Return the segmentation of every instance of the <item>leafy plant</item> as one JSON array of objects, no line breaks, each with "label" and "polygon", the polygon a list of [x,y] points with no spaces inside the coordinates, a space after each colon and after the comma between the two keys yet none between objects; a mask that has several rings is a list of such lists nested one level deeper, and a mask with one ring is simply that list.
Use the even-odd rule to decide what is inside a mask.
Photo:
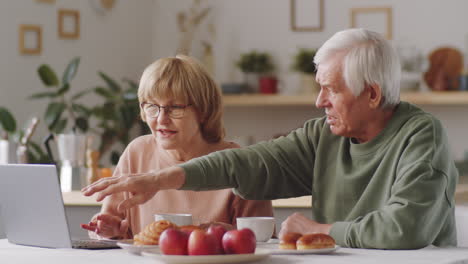
[{"label": "leafy plant", "polygon": [[[70,83],[75,76],[79,67],[80,57],[76,57],[70,61],[63,73],[62,79],[60,82],[55,72],[48,64],[41,64],[37,71],[42,82],[50,91],[33,94],[28,98],[33,99],[39,99],[46,98],[50,99],[50,103],[48,105],[44,115],[44,120],[49,130],[54,133],[62,133],[67,127],[68,120],[70,120],[72,124],[72,131],[79,129],[85,133],[88,129],[88,119],[91,113],[89,109],[83,105],[76,102],[76,100],[83,96],[87,92],[85,91],[77,93],[70,97],[67,96],[70,90]],[[66,113],[67,117],[61,117],[64,112]]]},{"label": "leafy plant", "polygon": [[272,72],[275,68],[271,57],[268,53],[264,52],[251,51],[251,52],[241,54],[239,61],[235,62],[242,72],[247,73],[253,73],[264,74]]},{"label": "leafy plant", "polygon": [[[91,131],[100,136],[100,142],[99,151],[102,157],[106,152],[110,151],[113,145],[117,142],[125,146],[130,142],[131,138],[130,131],[135,125],[139,126],[141,134],[148,133],[147,126],[140,120],[139,113],[139,106],[137,94],[138,84],[130,80],[124,79],[125,87],[122,86],[103,72],[99,72],[98,74],[104,82],[106,86],[101,86],[95,87],[92,91],[96,94],[104,99],[104,103],[91,109],[92,116],[98,120],[97,129],[91,129]],[[116,165],[120,156],[119,151],[111,151],[111,163]]]},{"label": "leafy plant", "polygon": [[316,71],[316,66],[314,62],[314,58],[316,53],[316,49],[309,49],[301,48],[294,57],[292,68],[296,71],[308,74],[314,74]]},{"label": "leafy plant", "polygon": [[16,121],[15,119],[9,110],[3,107],[0,107],[0,128],[4,130],[4,134],[3,132],[0,136],[0,138],[4,139],[8,139],[8,137],[14,133],[15,133],[16,129]]}]

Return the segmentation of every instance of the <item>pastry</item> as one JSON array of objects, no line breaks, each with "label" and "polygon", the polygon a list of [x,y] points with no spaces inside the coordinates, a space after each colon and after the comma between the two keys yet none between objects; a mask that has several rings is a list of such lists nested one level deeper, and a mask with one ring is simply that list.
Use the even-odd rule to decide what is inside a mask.
[{"label": "pastry", "polygon": [[134,244],[137,245],[158,245],[159,243],[159,238],[162,232],[167,229],[170,228],[178,228],[177,225],[173,224],[173,223],[166,220],[159,220],[161,221],[157,221],[153,222],[145,227],[142,231],[134,236]]},{"label": "pastry", "polygon": [[306,234],[302,236],[297,240],[296,244],[297,250],[314,249],[330,248],[334,248],[335,247],[335,243],[334,239],[330,236],[326,234],[318,233],[314,233],[312,234]]},{"label": "pastry", "polygon": [[288,232],[282,236],[280,240],[279,247],[281,249],[285,249],[292,250],[296,249],[296,242],[302,235],[302,234],[294,232]]},{"label": "pastry", "polygon": [[183,225],[185,226],[181,226],[178,228],[182,231],[188,233],[186,234],[190,234],[193,230],[202,230],[204,229],[199,226],[193,225]]}]

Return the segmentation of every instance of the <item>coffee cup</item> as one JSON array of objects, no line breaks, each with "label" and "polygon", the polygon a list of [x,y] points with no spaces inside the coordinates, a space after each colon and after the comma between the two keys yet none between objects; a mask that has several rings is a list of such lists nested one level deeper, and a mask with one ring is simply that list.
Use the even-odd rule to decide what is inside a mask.
[{"label": "coffee cup", "polygon": [[249,228],[253,231],[256,237],[257,242],[265,242],[269,240],[272,236],[274,231],[275,226],[275,222],[274,217],[238,217],[237,220],[237,229]]},{"label": "coffee cup", "polygon": [[155,214],[154,216],[154,220],[156,221],[165,220],[169,221],[179,226],[190,225],[192,225],[192,215],[190,214]]}]

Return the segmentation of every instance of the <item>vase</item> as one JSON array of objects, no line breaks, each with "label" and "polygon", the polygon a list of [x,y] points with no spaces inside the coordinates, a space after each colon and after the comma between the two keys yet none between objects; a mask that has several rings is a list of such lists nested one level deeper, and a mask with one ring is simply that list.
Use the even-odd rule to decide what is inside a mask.
[{"label": "vase", "polygon": [[260,93],[265,94],[276,94],[278,89],[277,90],[277,85],[278,81],[276,78],[272,77],[268,77],[264,76],[265,77],[261,77],[259,81],[259,89]]},{"label": "vase", "polygon": [[1,139],[0,142],[0,164],[7,164],[16,163],[16,143],[12,142],[8,140]]},{"label": "vase", "polygon": [[259,78],[258,74],[254,73],[245,73],[244,75],[246,87],[247,92],[250,93],[258,93],[259,91]]},{"label": "vase", "polygon": [[301,77],[301,81],[300,83],[301,85],[299,90],[300,94],[313,95],[318,95],[319,91],[320,91],[320,87],[316,80],[315,79],[315,74],[308,74],[302,73],[300,79]]}]

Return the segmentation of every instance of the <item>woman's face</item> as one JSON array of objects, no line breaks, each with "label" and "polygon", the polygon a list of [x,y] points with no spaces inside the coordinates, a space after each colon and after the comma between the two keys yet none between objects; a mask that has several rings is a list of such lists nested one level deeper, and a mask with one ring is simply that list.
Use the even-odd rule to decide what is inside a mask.
[{"label": "woman's face", "polygon": [[[185,148],[187,147],[196,140],[202,139],[200,128],[200,123],[199,118],[193,106],[187,105],[177,100],[154,100],[144,105],[143,110],[145,113],[146,121],[153,134],[156,138],[159,144],[166,150],[175,150]],[[159,116],[155,117],[149,113],[158,106],[160,106]],[[176,111],[180,111],[180,109],[183,109],[183,116],[171,117]],[[173,114],[169,113],[172,108]]]}]

